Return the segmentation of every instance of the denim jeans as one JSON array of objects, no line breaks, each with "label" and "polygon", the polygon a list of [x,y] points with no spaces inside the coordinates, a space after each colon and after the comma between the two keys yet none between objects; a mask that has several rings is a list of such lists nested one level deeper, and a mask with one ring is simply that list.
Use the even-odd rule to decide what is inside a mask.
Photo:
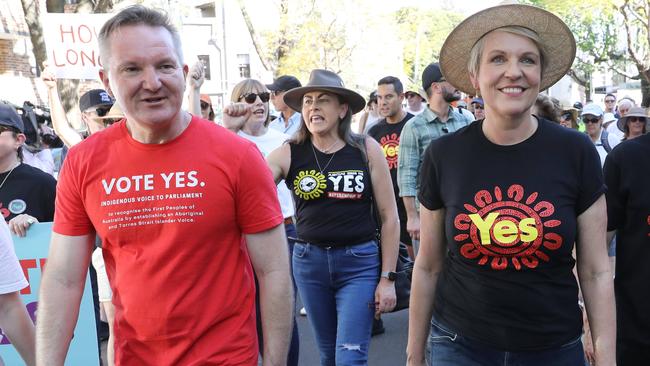
[{"label": "denim jeans", "polygon": [[[293,328],[289,347],[289,351],[287,359],[287,366],[298,366],[299,358],[299,337],[298,328],[295,317],[295,309],[294,310]],[[260,355],[263,353],[263,348],[264,342],[262,330],[262,324],[259,293],[259,285],[256,277],[255,276],[256,294],[256,319],[259,351]],[[285,232],[287,237],[296,237],[296,229],[294,224],[285,224]],[[295,241],[288,239],[288,249],[290,258],[291,258]],[[296,293],[296,285],[292,275],[292,279],[294,290],[294,307],[295,307]]]},{"label": "denim jeans", "polygon": [[585,359],[580,336],[561,346],[547,350],[514,352],[508,352],[495,349],[475,340],[471,340],[448,329],[433,319],[431,323],[431,328],[429,337],[430,355],[430,366],[455,366],[459,365],[468,366],[581,366],[588,365]]},{"label": "denim jeans", "polygon": [[368,351],[375,306],[374,295],[379,278],[380,261],[378,243],[374,240],[351,246],[326,248],[306,243],[294,243],[293,266],[295,280],[320,352],[321,366],[346,365],[344,366],[367,365]]}]

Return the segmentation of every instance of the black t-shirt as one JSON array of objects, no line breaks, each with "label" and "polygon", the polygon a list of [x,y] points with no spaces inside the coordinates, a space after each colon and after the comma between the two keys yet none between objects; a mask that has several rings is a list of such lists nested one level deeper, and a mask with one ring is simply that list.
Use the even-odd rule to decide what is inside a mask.
[{"label": "black t-shirt", "polygon": [[400,223],[400,241],[408,245],[412,244],[411,238],[406,229],[407,217],[403,200],[399,195],[399,188],[397,182],[397,173],[400,135],[403,128],[406,123],[413,115],[407,112],[404,118],[399,122],[394,124],[390,124],[384,119],[381,120],[368,131],[368,135],[374,138],[381,146],[385,157],[388,163],[396,201]]},{"label": "black t-shirt", "polygon": [[53,221],[56,189],[56,180],[50,175],[36,168],[23,163],[14,169],[11,173],[7,172],[0,174],[0,182],[4,181],[4,185],[0,188],[0,211],[7,222],[19,214],[28,214],[39,220],[39,222],[49,222]]},{"label": "black t-shirt", "polygon": [[[340,246],[351,245],[374,239],[376,234],[376,223],[371,213],[371,188],[369,184],[368,169],[360,149],[348,145],[332,154],[325,154],[313,148],[310,140],[301,145],[291,144],[291,164],[285,181],[292,192],[296,206],[296,228],[299,239],[319,245]],[[318,165],[323,168],[322,173]]]},{"label": "black t-shirt", "polygon": [[650,349],[650,267],[649,263],[650,259],[650,133],[621,143],[607,156],[604,167],[605,180],[608,187],[607,199],[608,213],[608,231],[617,230],[615,286],[617,309],[617,336],[620,341],[646,345]]},{"label": "black t-shirt", "polygon": [[582,329],[581,311],[578,306],[578,287],[572,271],[575,261],[571,254],[577,233],[577,217],[594,203],[605,191],[598,154],[593,144],[586,135],[540,119],[536,132],[523,142],[509,146],[495,145],[486,138],[482,130],[483,121],[478,121],[454,133],[432,141],[425,153],[422,169],[419,200],[429,210],[446,208],[445,231],[448,250],[443,270],[438,280],[433,313],[444,324],[463,335],[502,350],[513,351],[538,350],[560,346],[578,337]]}]

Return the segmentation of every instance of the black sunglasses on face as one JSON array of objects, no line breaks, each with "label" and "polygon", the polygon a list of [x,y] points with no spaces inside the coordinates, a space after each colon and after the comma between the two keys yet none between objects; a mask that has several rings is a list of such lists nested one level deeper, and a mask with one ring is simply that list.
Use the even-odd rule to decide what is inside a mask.
[{"label": "black sunglasses on face", "polygon": [[598,123],[600,120],[601,119],[596,117],[592,118],[584,117],[583,120],[584,123]]},{"label": "black sunglasses on face", "polygon": [[258,96],[263,103],[265,103],[269,101],[270,95],[268,92],[263,92],[258,94],[256,93],[248,93],[241,96],[240,96],[238,100],[241,101],[243,98],[247,104],[254,104]]},{"label": "black sunglasses on face", "polygon": [[641,122],[645,123],[646,122],[646,118],[645,117],[641,117],[631,116],[633,117],[628,117],[628,122]]},{"label": "black sunglasses on face", "polygon": [[100,117],[104,117],[110,110],[111,107],[110,106],[108,107],[100,107],[95,109],[96,114]]},{"label": "black sunglasses on face", "polygon": [[484,108],[484,106],[478,105],[474,105],[474,109],[477,110],[477,109],[479,110],[483,110]]},{"label": "black sunglasses on face", "polygon": [[201,104],[200,102],[200,106],[202,110],[205,110],[209,108],[209,104],[205,103],[202,102]]},{"label": "black sunglasses on face", "polygon": [[614,100],[605,100],[606,103],[613,103],[616,101]]},{"label": "black sunglasses on face", "polygon": [[572,118],[572,114],[568,113],[564,113],[566,114],[562,114],[561,117],[562,118],[566,120],[570,120]]}]

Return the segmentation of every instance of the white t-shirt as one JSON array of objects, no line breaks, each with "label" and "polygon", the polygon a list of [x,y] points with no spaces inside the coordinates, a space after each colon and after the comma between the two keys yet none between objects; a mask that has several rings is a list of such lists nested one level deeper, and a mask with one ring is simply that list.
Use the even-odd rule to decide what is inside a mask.
[{"label": "white t-shirt", "polygon": [[0,219],[0,294],[12,293],[20,290],[28,286],[28,283],[25,278],[22,270],[15,253],[13,244],[7,223],[2,219]]},{"label": "white t-shirt", "polygon": [[421,108],[418,110],[412,110],[407,106],[405,109],[406,112],[410,113],[415,116],[423,112],[427,107],[426,103],[422,103]]},{"label": "white t-shirt", "polygon": [[[238,135],[256,144],[258,148],[262,153],[264,157],[268,156],[271,152],[282,145],[285,141],[289,140],[291,136],[288,135],[271,128],[268,128],[266,134],[259,136],[250,135],[240,130]],[[294,205],[290,190],[287,187],[284,181],[281,181],[277,186],[278,194],[278,198],[284,218],[292,217],[294,215],[295,211]]]},{"label": "white t-shirt", "polygon": [[621,142],[624,137],[624,133],[618,128],[616,120],[607,127],[608,137],[609,144],[612,149]]},{"label": "white t-shirt", "polygon": [[[607,154],[608,154],[605,148],[602,143],[602,136],[603,130],[601,130],[601,132],[596,142],[594,142],[597,151],[599,155],[601,163],[601,167],[605,165],[604,164]],[[609,138],[609,134],[608,137],[608,141],[612,141]]]},{"label": "white t-shirt", "polygon": [[27,164],[37,168],[49,174],[54,176],[54,171],[55,165],[53,155],[50,149],[46,149],[42,150],[35,154],[24,148],[23,149],[23,163]]}]

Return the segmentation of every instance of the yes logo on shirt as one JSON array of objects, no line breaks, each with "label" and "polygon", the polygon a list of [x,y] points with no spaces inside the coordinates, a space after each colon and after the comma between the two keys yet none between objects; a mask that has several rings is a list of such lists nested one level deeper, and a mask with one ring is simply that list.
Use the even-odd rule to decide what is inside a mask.
[{"label": "yes logo on shirt", "polygon": [[557,250],[562,246],[563,238],[552,230],[560,225],[562,221],[549,219],[556,209],[550,202],[539,200],[538,193],[534,192],[526,197],[523,186],[514,183],[507,190],[505,198],[500,187],[494,187],[494,195],[487,190],[478,191],[474,197],[474,205],[467,202],[464,206],[468,213],[458,214],[454,220],[454,226],[463,233],[457,234],[453,239],[459,243],[461,255],[468,259],[476,260],[479,265],[488,265],[495,270],[505,270],[510,264],[519,271],[524,267],[532,269],[538,267],[540,259],[547,263],[550,259],[546,252]]},{"label": "yes logo on shirt", "polygon": [[399,143],[399,136],[397,133],[393,133],[385,136],[380,139],[380,144],[382,148],[385,157],[388,163],[389,169],[396,169],[398,165]]},{"label": "yes logo on shirt", "polygon": [[294,192],[296,195],[304,200],[308,200],[318,198],[323,194],[327,186],[325,176],[321,173],[315,170],[311,170],[307,171],[300,171],[297,175],[293,182]]}]

